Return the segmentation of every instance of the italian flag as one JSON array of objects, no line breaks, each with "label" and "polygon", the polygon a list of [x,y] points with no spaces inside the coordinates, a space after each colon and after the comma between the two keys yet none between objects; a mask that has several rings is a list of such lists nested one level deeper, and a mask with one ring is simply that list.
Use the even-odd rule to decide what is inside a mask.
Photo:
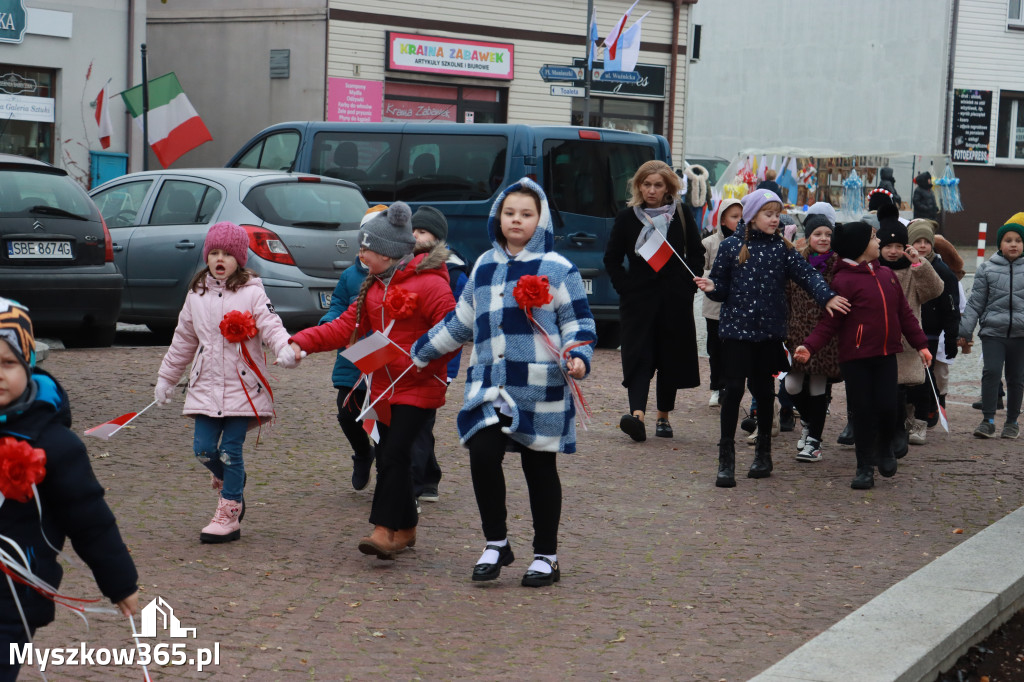
[{"label": "italian flag", "polygon": [[[149,81],[148,141],[164,169],[187,152],[213,138],[185,94],[175,74],[171,73]],[[143,86],[139,85],[121,93],[125,105],[138,126],[142,130],[143,97]]]}]

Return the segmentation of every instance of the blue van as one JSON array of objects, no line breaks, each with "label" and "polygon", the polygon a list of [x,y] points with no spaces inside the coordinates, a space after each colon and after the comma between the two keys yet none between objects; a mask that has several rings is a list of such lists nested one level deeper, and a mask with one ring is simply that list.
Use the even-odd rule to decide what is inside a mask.
[{"label": "blue van", "polygon": [[442,210],[449,223],[449,244],[470,263],[490,247],[485,226],[492,203],[502,189],[526,175],[542,184],[549,201],[555,234],[555,248],[577,266],[585,283],[603,347],[618,345],[618,298],[603,267],[603,255],[615,215],[625,207],[630,195],[628,184],[639,165],[654,158],[670,163],[670,148],[665,137],[605,129],[515,124],[404,123],[346,123],[340,122],[286,122],[266,128],[246,143],[228,163],[228,167],[261,168],[307,172],[353,181],[361,187],[369,205],[403,200],[414,209],[427,204]]}]

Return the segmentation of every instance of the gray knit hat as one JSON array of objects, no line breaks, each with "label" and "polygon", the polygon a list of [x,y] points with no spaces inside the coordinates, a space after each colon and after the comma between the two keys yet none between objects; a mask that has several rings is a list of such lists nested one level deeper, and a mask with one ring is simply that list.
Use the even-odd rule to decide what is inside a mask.
[{"label": "gray knit hat", "polygon": [[399,259],[413,252],[416,242],[412,233],[411,210],[407,203],[396,201],[384,211],[377,212],[362,226],[359,236],[359,246],[386,257]]},{"label": "gray knit hat", "polygon": [[439,241],[446,241],[448,234],[448,223],[443,213],[434,207],[428,206],[421,206],[412,216],[411,220],[413,229],[422,229],[430,233]]}]

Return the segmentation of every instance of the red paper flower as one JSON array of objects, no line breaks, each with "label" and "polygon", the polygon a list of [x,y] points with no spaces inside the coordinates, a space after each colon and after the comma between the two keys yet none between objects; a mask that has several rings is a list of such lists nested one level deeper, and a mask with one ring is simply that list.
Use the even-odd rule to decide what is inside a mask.
[{"label": "red paper flower", "polygon": [[1,437],[0,442],[0,492],[5,497],[20,502],[27,502],[33,498],[32,486],[41,482],[45,477],[46,454],[42,449],[34,448],[28,443],[11,437]]},{"label": "red paper flower", "polygon": [[411,317],[414,313],[418,306],[419,295],[397,286],[392,286],[388,288],[384,301],[384,306],[389,316],[394,319],[405,319]]},{"label": "red paper flower", "polygon": [[256,336],[258,332],[253,315],[248,311],[244,312],[236,310],[227,312],[220,324],[220,330],[223,335],[230,343],[241,342]]},{"label": "red paper flower", "polygon": [[519,307],[528,312],[531,308],[540,307],[552,301],[553,297],[550,291],[548,276],[525,275],[520,277],[513,291],[514,297]]}]

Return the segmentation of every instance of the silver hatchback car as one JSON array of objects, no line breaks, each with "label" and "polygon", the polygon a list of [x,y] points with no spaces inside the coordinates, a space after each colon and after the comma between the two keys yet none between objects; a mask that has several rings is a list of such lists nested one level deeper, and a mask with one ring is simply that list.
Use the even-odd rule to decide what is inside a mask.
[{"label": "silver hatchback car", "polygon": [[89,193],[103,216],[112,237],[115,263],[126,278],[120,321],[146,324],[153,331],[166,336],[174,329],[191,280],[205,265],[201,255],[207,230],[217,222],[230,221],[243,226],[249,234],[250,254],[246,267],[258,273],[275,308],[289,330],[316,324],[330,305],[330,297],[340,273],[358,258],[358,228],[368,206],[357,184],[315,175],[251,169],[173,169],[127,174],[95,188]]}]

